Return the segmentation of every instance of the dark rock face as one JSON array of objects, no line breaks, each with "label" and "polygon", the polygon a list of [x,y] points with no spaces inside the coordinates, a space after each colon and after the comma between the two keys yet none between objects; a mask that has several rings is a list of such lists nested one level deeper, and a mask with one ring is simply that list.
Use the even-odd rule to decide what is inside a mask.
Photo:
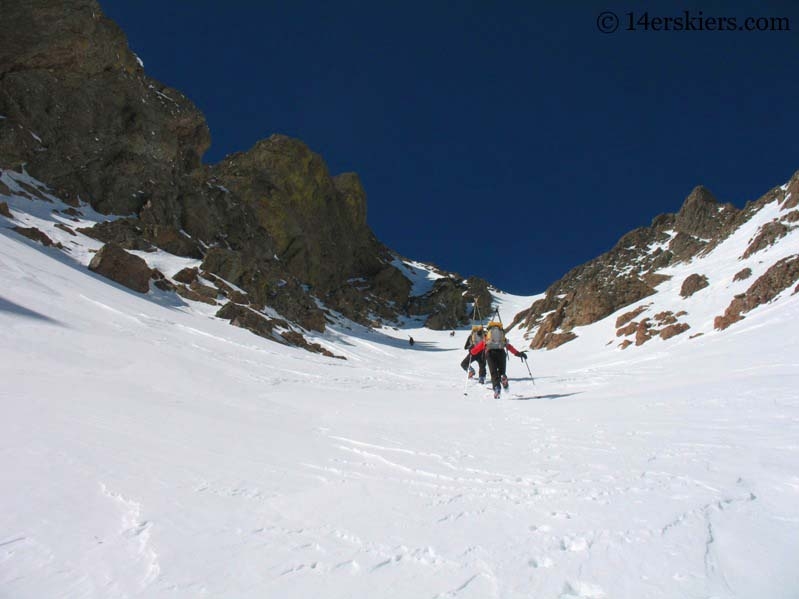
[{"label": "dark rock face", "polygon": [[460,320],[466,316],[466,301],[463,295],[464,291],[458,282],[452,278],[447,277],[436,280],[432,290],[422,296],[410,298],[409,314],[414,315],[430,314],[425,325],[435,330],[441,330],[454,328],[460,324]]},{"label": "dark rock face", "polygon": [[476,299],[480,318],[486,318],[491,316],[492,300],[487,282],[477,277],[471,277],[464,283],[458,275],[452,275],[438,279],[431,290],[422,296],[412,297],[409,302],[408,313],[412,315],[428,315],[425,326],[434,330],[440,330],[453,329],[469,322],[470,318],[475,317],[474,310],[469,308],[468,303],[473,303]]},{"label": "dark rock face", "polygon": [[0,215],[10,219],[13,219],[13,215],[10,211],[8,204],[5,202],[0,202]]},{"label": "dark rock face", "polygon": [[743,269],[734,275],[733,280],[735,282],[748,279],[752,274],[752,269],[747,267]]},{"label": "dark rock face", "polygon": [[385,266],[378,257],[380,248],[366,225],[366,196],[356,174],[349,174],[331,177],[321,157],[309,150],[302,142],[280,135],[275,135],[256,144],[249,152],[231,155],[213,168],[213,176],[226,188],[233,192],[251,208],[259,225],[274,240],[276,256],[289,273],[325,293],[338,287],[348,277],[374,275]]},{"label": "dark rock face", "polygon": [[694,273],[686,278],[682,284],[680,294],[683,298],[687,298],[693,295],[697,292],[709,286],[709,279],[704,275]]},{"label": "dark rock face", "polygon": [[180,93],[146,77],[120,29],[105,17],[95,0],[38,0],[33,8],[28,2],[5,2],[0,30],[0,113],[8,117],[0,121],[0,165],[13,169],[24,163],[30,174],[54,187],[65,199],[80,197],[103,213],[136,214],[147,202],[174,203],[181,175],[200,166],[200,158],[211,140],[202,114]]},{"label": "dark rock face", "polygon": [[492,305],[493,299],[489,287],[488,282],[481,278],[477,277],[468,277],[466,281],[467,292],[465,296],[467,300],[471,300],[475,304],[475,308],[482,316],[489,315],[492,311]]},{"label": "dark rock face", "polygon": [[89,269],[101,275],[140,293],[147,293],[149,289],[149,281],[154,273],[143,259],[127,252],[118,245],[112,243],[104,245],[91,260]]}]

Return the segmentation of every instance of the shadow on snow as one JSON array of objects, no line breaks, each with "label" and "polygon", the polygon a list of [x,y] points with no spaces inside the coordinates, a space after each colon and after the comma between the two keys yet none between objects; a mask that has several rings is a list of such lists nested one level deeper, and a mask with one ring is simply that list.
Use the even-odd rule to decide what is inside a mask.
[{"label": "shadow on snow", "polygon": [[6,312],[23,317],[42,321],[63,326],[61,322],[50,317],[10,301],[1,296],[0,297],[0,312]]},{"label": "shadow on snow", "polygon": [[571,392],[573,393],[555,394],[551,394],[528,396],[523,396],[519,397],[513,396],[505,398],[511,401],[543,400],[553,400],[576,395],[582,392]]}]

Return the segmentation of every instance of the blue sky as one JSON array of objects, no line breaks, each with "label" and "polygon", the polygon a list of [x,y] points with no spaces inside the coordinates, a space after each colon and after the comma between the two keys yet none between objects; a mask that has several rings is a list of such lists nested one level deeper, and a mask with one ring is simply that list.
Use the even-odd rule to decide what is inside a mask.
[{"label": "blue sky", "polygon": [[[323,156],[333,174],[356,170],[368,193],[368,222],[380,240],[401,254],[467,275],[480,275],[507,292],[539,293],[570,269],[610,249],[623,234],[665,212],[676,212],[694,185],[705,184],[719,200],[740,206],[788,179],[799,167],[796,99],[799,95],[799,7],[788,3],[687,2],[675,9],[664,4],[632,2],[541,8],[528,1],[432,2],[277,2],[246,0],[99,0],[104,11],[122,27],[149,75],[187,94],[207,116],[213,142],[205,161],[211,164],[276,132],[296,137]],[[702,18],[786,17],[791,31],[658,31],[642,29],[643,17],[684,17],[687,10],[697,28]],[[619,31],[607,34],[598,30],[598,16],[609,9],[619,17]],[[638,30],[629,30],[630,12]]]}]

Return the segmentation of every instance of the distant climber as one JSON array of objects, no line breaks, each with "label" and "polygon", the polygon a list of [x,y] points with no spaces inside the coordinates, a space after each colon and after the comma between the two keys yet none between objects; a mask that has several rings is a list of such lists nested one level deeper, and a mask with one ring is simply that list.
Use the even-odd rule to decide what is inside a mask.
[{"label": "distant climber", "polygon": [[412,336],[409,336],[409,345],[412,346],[413,346],[415,342]]},{"label": "distant climber", "polygon": [[483,352],[491,375],[491,380],[494,393],[494,398],[498,399],[503,388],[507,390],[509,385],[506,373],[506,349],[522,360],[528,359],[525,351],[520,352],[507,341],[504,330],[501,323],[493,321],[487,325],[484,339],[470,349],[470,354],[475,357]]}]

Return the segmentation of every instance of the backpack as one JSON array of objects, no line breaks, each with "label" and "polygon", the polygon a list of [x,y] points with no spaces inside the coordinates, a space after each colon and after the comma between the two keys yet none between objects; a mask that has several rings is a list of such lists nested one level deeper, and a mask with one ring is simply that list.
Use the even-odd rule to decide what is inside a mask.
[{"label": "backpack", "polygon": [[471,340],[471,345],[475,346],[481,342],[484,338],[485,332],[482,325],[475,325],[472,327]]},{"label": "backpack", "polygon": [[504,349],[506,344],[505,334],[501,323],[492,321],[488,323],[486,334],[486,349]]}]

